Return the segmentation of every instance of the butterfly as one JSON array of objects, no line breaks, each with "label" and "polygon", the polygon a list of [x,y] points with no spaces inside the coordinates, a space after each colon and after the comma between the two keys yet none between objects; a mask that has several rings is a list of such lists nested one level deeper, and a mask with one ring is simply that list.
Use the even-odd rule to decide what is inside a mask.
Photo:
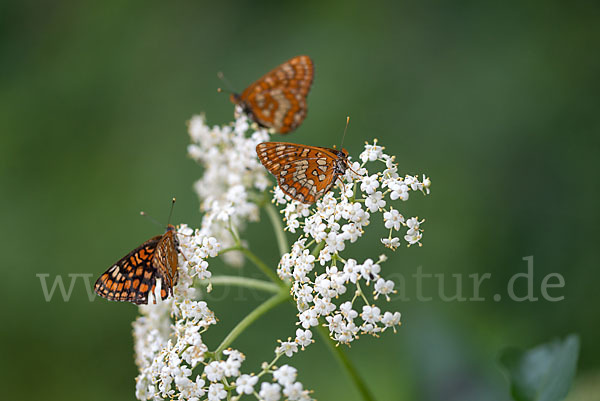
[{"label": "butterfly", "polygon": [[306,97],[312,84],[314,73],[314,67],[311,58],[305,55],[299,55],[285,62],[269,72],[248,87],[240,94],[232,93],[230,99],[233,103],[239,105],[247,116],[261,126],[267,128],[271,128],[282,134],[292,131],[300,125],[306,116],[307,110]]},{"label": "butterfly", "polygon": [[281,190],[295,200],[307,204],[312,204],[331,189],[337,178],[349,168],[348,153],[345,148],[341,150],[321,147],[301,145],[283,142],[265,142],[257,145],[256,151],[260,161],[276,178]]},{"label": "butterfly", "polygon": [[169,224],[165,233],[149,239],[117,262],[98,278],[95,284],[95,292],[102,297],[110,300],[131,302],[137,304],[147,304],[149,293],[155,294],[156,279],[161,279],[161,299],[166,299],[168,295],[172,295],[173,287],[177,280],[178,257],[177,253],[178,241],[175,234],[175,227]]}]

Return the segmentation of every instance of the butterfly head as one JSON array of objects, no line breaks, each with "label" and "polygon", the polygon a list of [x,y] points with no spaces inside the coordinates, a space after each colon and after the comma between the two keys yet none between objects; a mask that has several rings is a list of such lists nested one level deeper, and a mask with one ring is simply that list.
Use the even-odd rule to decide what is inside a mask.
[{"label": "butterfly head", "polygon": [[165,235],[167,235],[171,236],[176,247],[179,247],[179,242],[177,236],[177,231],[176,227],[168,223]]},{"label": "butterfly head", "polygon": [[230,95],[230,101],[234,104],[239,104],[241,100],[241,98],[239,94],[232,92]]},{"label": "butterfly head", "polygon": [[343,148],[342,150],[333,149],[333,151],[336,155],[338,159],[335,160],[334,173],[340,175],[345,174],[346,169],[349,167],[348,156],[348,152],[347,150]]},{"label": "butterfly head", "polygon": [[[230,95],[230,100],[233,104],[237,105],[242,108],[242,113],[246,115],[253,121],[257,122],[259,125],[265,127],[261,123],[257,121],[253,112],[252,109],[247,102],[242,99],[241,95],[233,92]],[[237,119],[237,114],[236,117]]]}]

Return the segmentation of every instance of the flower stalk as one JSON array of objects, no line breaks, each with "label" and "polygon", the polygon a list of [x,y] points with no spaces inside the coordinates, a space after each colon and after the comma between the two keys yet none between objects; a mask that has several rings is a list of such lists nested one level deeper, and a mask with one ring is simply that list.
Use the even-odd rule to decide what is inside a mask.
[{"label": "flower stalk", "polygon": [[289,299],[289,294],[285,289],[281,289],[278,294],[274,295],[251,312],[235,326],[216,349],[215,354],[218,358],[221,352],[231,345],[236,338],[243,333],[243,331],[263,315],[270,310]]},{"label": "flower stalk", "polygon": [[327,346],[334,355],[340,364],[344,369],[360,394],[364,401],[376,401],[365,382],[360,375],[350,359],[348,357],[343,349],[330,338],[329,333],[325,326],[319,324],[318,329],[319,334]]},{"label": "flower stalk", "polygon": [[272,203],[267,203],[265,206],[265,210],[273,226],[274,232],[275,233],[279,251],[279,257],[288,252],[289,246],[287,241],[285,232],[282,225],[279,213]]},{"label": "flower stalk", "polygon": [[225,286],[229,285],[248,288],[253,289],[261,290],[267,292],[274,293],[278,293],[281,291],[281,287],[276,284],[262,280],[256,279],[240,276],[235,276],[219,275],[211,278],[210,281],[204,281],[199,284],[204,286],[213,285],[221,285]]}]

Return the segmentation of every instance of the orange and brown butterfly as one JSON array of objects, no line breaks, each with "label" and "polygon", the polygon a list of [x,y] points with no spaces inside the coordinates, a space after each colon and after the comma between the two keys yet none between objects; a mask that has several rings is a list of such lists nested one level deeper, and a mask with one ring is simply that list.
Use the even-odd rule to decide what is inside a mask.
[{"label": "orange and brown butterfly", "polygon": [[337,178],[345,173],[346,169],[349,168],[348,153],[345,148],[341,150],[282,142],[265,142],[257,145],[256,149],[259,160],[276,178],[281,190],[295,200],[307,204],[311,204],[315,202],[332,188]]},{"label": "orange and brown butterfly", "polygon": [[307,113],[306,98],[313,82],[314,68],[311,58],[305,55],[301,55],[292,58],[272,70],[252,84],[240,94],[232,93],[230,99],[233,103],[239,105],[247,116],[262,127],[271,128],[277,132],[283,134],[291,132],[301,124]]},{"label": "orange and brown butterfly", "polygon": [[168,225],[165,233],[154,237],[145,242],[118,261],[99,277],[95,285],[95,292],[102,297],[110,300],[131,302],[135,304],[147,304],[151,292],[154,296],[157,279],[161,280],[160,298],[164,299],[171,295],[177,279],[178,258],[177,253],[178,243],[174,226]]}]

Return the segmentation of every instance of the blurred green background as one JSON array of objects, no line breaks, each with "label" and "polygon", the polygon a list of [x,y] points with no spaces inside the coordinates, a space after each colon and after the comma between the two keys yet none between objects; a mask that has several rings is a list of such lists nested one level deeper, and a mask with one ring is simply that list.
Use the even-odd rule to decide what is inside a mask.
[{"label": "blurred green background", "polygon": [[[598,293],[599,154],[600,8],[595,2],[370,2],[213,2],[109,1],[0,2],[0,164],[2,229],[2,375],[4,399],[87,400],[134,400],[134,368],[131,329],[136,307],[97,299],[90,304],[82,280],[76,283],[70,303],[57,295],[46,304],[37,274],[101,273],[128,250],[162,230],[137,215],[142,210],[164,222],[172,195],[178,196],[173,221],[199,225],[198,201],[191,187],[202,171],[186,154],[187,136],[185,122],[195,113],[205,112],[211,125],[230,122],[233,108],[225,95],[218,94],[216,72],[222,70],[239,91],[272,67],[299,53],[312,56],[317,70],[309,100],[309,114],[302,126],[285,140],[324,146],[338,145],[347,114],[352,117],[345,145],[355,157],[365,141],[377,137],[398,159],[402,173],[426,173],[433,181],[431,197],[414,196],[401,206],[402,213],[426,218],[423,247],[400,248],[383,267],[384,274],[406,277],[408,302],[396,299],[390,307],[403,312],[403,326],[396,335],[386,332],[381,339],[362,338],[347,351],[379,400],[509,400],[506,381],[496,362],[499,351],[508,345],[527,347],[571,333],[580,333],[582,346],[575,392],[579,400],[598,399],[600,376]],[[327,349],[319,342],[289,361],[300,369],[299,379],[321,400],[358,400],[353,388]],[[271,359],[276,339],[294,335],[293,307],[284,304],[253,326],[234,346],[248,355],[245,371],[256,370],[262,361]],[[445,273],[448,294],[453,294],[451,274],[463,274],[464,295],[471,297],[468,274],[492,273],[481,289],[484,302],[440,302],[436,282],[428,279],[424,293],[435,297],[432,302],[417,302],[412,276],[420,265],[425,273]],[[222,323],[208,332],[205,340],[212,346],[266,295],[217,289],[208,300]],[[505,296],[509,277],[527,269],[522,258],[533,254],[535,296],[546,273],[560,272],[567,286],[549,292],[564,301],[513,302]],[[269,241],[250,240],[251,247],[275,267],[277,255],[267,220],[249,226],[245,238],[265,238]],[[352,250],[358,258],[383,253],[375,222],[362,248]],[[214,274],[233,272],[217,261],[211,266]],[[246,265],[243,274],[254,275],[253,266]],[[505,295],[498,303],[493,294]]]}]

